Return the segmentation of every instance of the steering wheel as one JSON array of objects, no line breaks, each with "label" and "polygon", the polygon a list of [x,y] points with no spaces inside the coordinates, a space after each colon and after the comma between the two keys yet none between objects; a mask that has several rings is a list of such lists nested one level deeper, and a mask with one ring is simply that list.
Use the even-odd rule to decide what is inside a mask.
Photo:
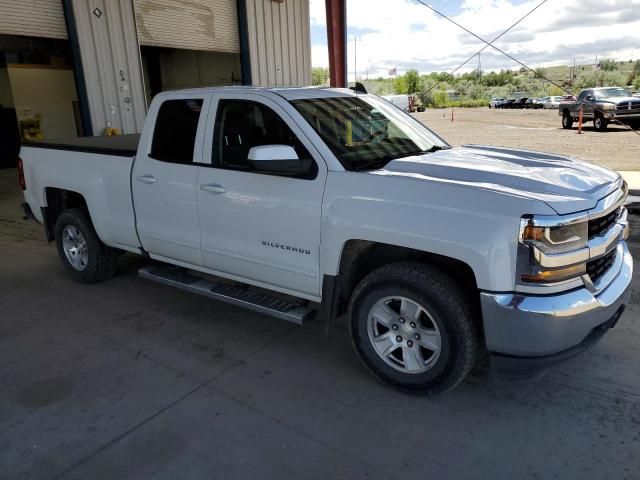
[{"label": "steering wheel", "polygon": [[375,140],[379,138],[382,140],[388,137],[388,132],[385,130],[377,130],[369,135],[368,137],[364,139],[363,143],[371,143]]}]

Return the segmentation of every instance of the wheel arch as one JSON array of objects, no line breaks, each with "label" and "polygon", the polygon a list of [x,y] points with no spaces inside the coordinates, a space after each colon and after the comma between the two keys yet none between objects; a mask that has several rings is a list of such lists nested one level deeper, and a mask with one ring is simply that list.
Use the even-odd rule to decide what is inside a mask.
[{"label": "wheel arch", "polygon": [[465,292],[470,292],[469,298],[475,313],[480,313],[480,296],[476,276],[471,266],[461,260],[430,252],[390,244],[356,239],[345,242],[341,254],[333,299],[335,303],[334,311],[337,316],[346,313],[350,297],[357,284],[368,274],[381,267],[388,264],[403,261],[411,261],[427,264],[435,267],[449,275],[461,288]]},{"label": "wheel arch", "polygon": [[66,210],[74,208],[84,210],[91,219],[91,217],[86,199],[82,194],[71,190],[53,187],[46,187],[44,194],[46,205],[42,210],[43,221],[46,237],[49,242],[55,240],[55,225],[60,215]]}]

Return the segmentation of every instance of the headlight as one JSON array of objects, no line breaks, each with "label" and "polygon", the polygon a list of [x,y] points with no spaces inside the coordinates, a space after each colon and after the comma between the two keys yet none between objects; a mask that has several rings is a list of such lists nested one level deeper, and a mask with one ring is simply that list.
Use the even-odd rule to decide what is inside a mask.
[{"label": "headlight", "polygon": [[612,103],[604,103],[600,105],[599,104],[600,109],[604,111],[611,111],[616,109],[616,105]]},{"label": "headlight", "polygon": [[521,223],[520,242],[518,249],[518,281],[526,283],[555,283],[579,277],[586,273],[586,260],[589,254],[587,246],[588,236],[588,225],[587,221],[567,225],[547,226],[536,225],[531,218],[523,218]]},{"label": "headlight", "polygon": [[546,253],[562,253],[586,247],[588,239],[588,222],[583,222],[574,224],[551,227],[546,227],[536,226],[529,220],[523,220],[524,226],[522,230],[522,242],[536,246]]}]

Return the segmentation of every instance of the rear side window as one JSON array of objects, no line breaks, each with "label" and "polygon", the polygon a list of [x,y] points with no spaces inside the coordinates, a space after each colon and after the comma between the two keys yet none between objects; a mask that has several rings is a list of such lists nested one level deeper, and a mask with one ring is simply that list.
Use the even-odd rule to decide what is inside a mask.
[{"label": "rear side window", "polygon": [[186,164],[192,163],[197,128],[203,101],[202,99],[177,99],[164,101],[161,105],[157,116],[150,156],[155,159],[168,162]]}]

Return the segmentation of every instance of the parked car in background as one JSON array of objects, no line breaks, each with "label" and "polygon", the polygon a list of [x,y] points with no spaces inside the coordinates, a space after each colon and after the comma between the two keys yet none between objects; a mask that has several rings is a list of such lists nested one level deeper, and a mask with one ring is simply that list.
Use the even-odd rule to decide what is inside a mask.
[{"label": "parked car in background", "polygon": [[612,118],[628,124],[640,124],[640,98],[631,96],[629,91],[620,87],[600,87],[582,90],[575,101],[561,102],[558,114],[562,117],[562,124],[563,128],[569,129],[578,118],[579,110],[582,109],[584,120],[593,120],[595,130],[605,131]]},{"label": "parked car in background", "polygon": [[557,109],[564,98],[561,96],[551,96],[545,101],[544,106],[544,108],[549,109]]},{"label": "parked car in background", "polygon": [[563,156],[492,146],[451,147],[433,131],[381,98],[344,89],[218,87],[158,93],[152,101],[141,136],[93,137],[46,144],[38,141],[23,145],[18,162],[26,213],[44,224],[46,239],[55,241],[60,259],[70,277],[81,283],[95,283],[113,276],[123,250],[156,261],[139,270],[143,278],[300,324],[316,316],[328,322],[347,316],[352,344],[369,371],[381,379],[403,389],[435,394],[457,387],[488,353],[495,373],[511,379],[534,377],[549,367],[587,349],[615,325],[630,298],[633,264],[626,241],[629,229],[624,203],[628,188],[618,172]]},{"label": "parked car in background", "polygon": [[411,108],[411,100],[409,95],[386,95],[382,97],[397,107],[406,112],[410,112]]},{"label": "parked car in background", "polygon": [[497,105],[496,108],[503,109],[509,109],[513,108],[517,101],[515,98],[509,98]]},{"label": "parked car in background", "polygon": [[536,109],[543,108],[543,105],[540,98],[529,98],[526,103],[525,108]]},{"label": "parked car in background", "polygon": [[497,97],[492,97],[489,103],[489,108],[499,108],[498,106],[502,104],[505,100],[505,98]]},{"label": "parked car in background", "polygon": [[527,97],[522,97],[518,99],[515,101],[513,108],[523,109],[527,107],[526,106],[528,99]]}]

